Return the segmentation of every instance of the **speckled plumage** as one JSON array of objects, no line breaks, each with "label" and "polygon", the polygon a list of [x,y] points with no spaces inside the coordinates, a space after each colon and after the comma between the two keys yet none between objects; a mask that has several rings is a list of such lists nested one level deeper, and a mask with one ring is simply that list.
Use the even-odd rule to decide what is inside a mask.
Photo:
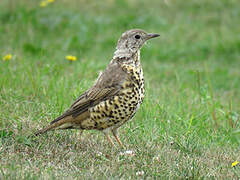
[{"label": "speckled plumage", "polygon": [[148,34],[142,30],[135,29],[124,32],[118,42],[117,47],[112,60],[111,61],[104,72],[100,75],[95,84],[91,88],[81,95],[65,113],[56,119],[47,127],[37,132],[36,135],[46,132],[52,129],[76,129],[89,130],[94,129],[103,131],[110,143],[114,144],[109,136],[109,132],[112,132],[118,143],[122,146],[122,144],[117,135],[117,129],[122,125],[133,117],[143,100],[144,96],[144,79],[142,67],[140,61],[140,49],[145,42],[149,39],[159,36],[158,34]]}]

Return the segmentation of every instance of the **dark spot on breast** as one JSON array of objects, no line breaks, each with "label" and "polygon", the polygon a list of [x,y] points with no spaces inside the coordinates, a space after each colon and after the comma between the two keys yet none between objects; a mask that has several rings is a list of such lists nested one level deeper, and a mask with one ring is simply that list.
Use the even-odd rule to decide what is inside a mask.
[{"label": "dark spot on breast", "polygon": [[104,105],[106,110],[108,111],[108,106],[106,101],[105,100]]},{"label": "dark spot on breast", "polygon": [[109,116],[112,116],[113,112],[112,109],[109,113]]},{"label": "dark spot on breast", "polygon": [[107,117],[107,113],[104,111],[101,113],[103,114],[102,117]]},{"label": "dark spot on breast", "polygon": [[114,108],[117,109],[119,108],[118,104],[114,104]]}]

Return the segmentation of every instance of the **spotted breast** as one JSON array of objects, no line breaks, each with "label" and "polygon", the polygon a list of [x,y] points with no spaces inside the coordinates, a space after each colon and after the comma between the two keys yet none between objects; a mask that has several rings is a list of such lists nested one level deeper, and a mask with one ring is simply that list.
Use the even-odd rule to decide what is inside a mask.
[{"label": "spotted breast", "polygon": [[82,129],[95,129],[102,130],[110,127],[112,128],[116,128],[120,126],[133,117],[143,100],[144,96],[144,80],[143,71],[141,66],[138,52],[135,57],[125,61],[121,60],[120,65],[124,71],[128,74],[127,79],[124,81],[118,94],[113,97],[102,102],[95,106],[90,109],[90,117],[92,117],[88,121],[83,121],[81,125]]}]

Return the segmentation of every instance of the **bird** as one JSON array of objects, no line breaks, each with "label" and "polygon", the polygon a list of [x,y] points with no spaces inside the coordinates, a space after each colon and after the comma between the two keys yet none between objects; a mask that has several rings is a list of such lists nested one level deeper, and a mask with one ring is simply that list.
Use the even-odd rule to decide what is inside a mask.
[{"label": "bird", "polygon": [[76,101],[65,112],[50,123],[51,124],[35,133],[36,136],[44,133],[50,130],[66,129],[97,130],[103,132],[111,146],[115,146],[110,136],[111,132],[115,138],[117,143],[122,147],[124,147],[118,135],[118,128],[133,118],[143,101],[145,92],[144,87],[144,78],[143,71],[140,60],[140,50],[146,41],[161,35],[154,33],[148,33],[140,29],[132,29],[123,33],[119,39],[112,59],[104,71],[100,73],[94,85],[76,99]]}]

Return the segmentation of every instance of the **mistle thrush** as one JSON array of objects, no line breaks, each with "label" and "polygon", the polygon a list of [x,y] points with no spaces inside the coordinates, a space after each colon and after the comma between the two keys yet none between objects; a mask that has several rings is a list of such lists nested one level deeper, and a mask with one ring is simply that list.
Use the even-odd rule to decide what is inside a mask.
[{"label": "mistle thrush", "polygon": [[133,117],[143,100],[144,96],[144,79],[142,67],[140,61],[140,50],[146,41],[159,36],[158,34],[151,34],[139,29],[134,29],[124,32],[118,41],[114,56],[104,72],[99,76],[95,84],[78,98],[67,111],[57,118],[47,127],[37,132],[36,135],[41,134],[54,129],[72,129],[91,130],[93,129],[101,131],[105,134],[109,142],[114,145],[108,133],[112,132],[117,142],[122,146],[123,145],[118,137],[118,133],[117,132],[118,128]]}]

